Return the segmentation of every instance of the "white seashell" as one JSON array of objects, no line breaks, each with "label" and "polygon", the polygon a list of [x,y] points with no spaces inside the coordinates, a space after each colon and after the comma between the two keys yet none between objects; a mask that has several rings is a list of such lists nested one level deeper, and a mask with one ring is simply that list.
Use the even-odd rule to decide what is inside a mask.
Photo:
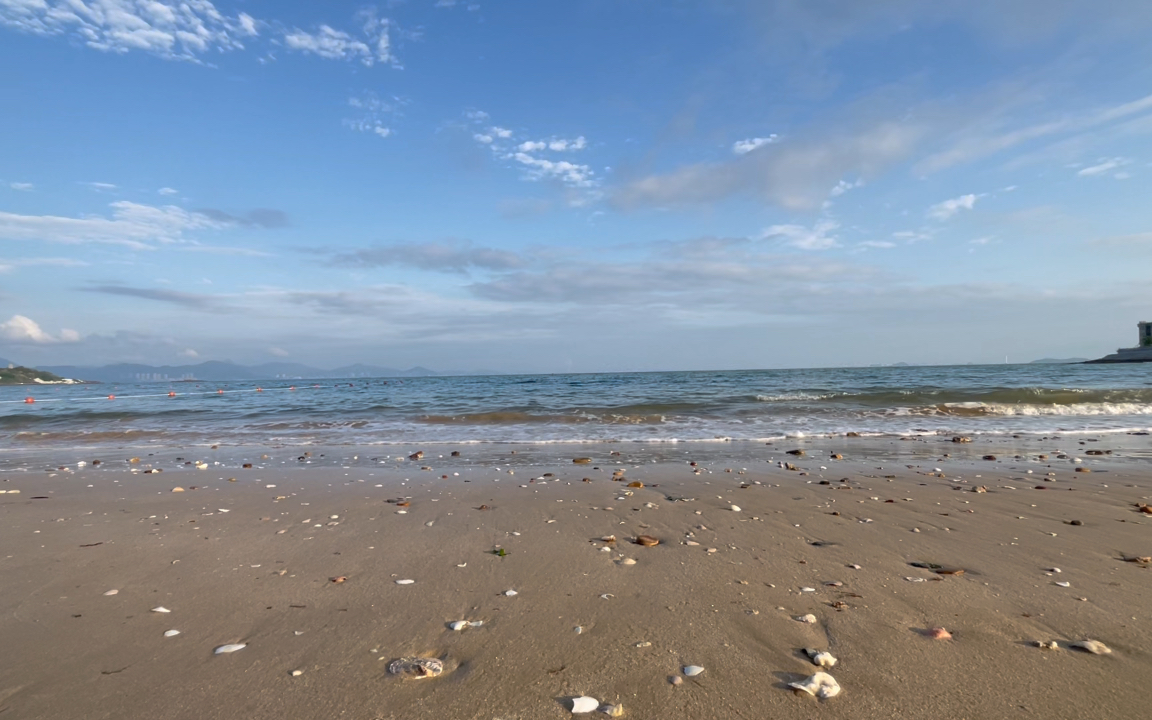
[{"label": "white seashell", "polygon": [[112,589],[102,594],[105,596],[113,596],[118,594],[118,589]]},{"label": "white seashell", "polygon": [[807,614],[802,616],[797,616],[795,619],[800,622],[809,624],[813,624],[817,622],[816,616],[812,614]]},{"label": "white seashell", "polygon": [[173,637],[177,635],[181,634],[181,631],[173,629],[164,632],[164,637]]},{"label": "white seashell", "polygon": [[484,623],[484,621],[471,621],[469,624],[473,627],[481,627]]},{"label": "white seashell", "polygon": [[294,670],[289,674],[293,677],[297,677],[303,674],[302,670],[296,669],[298,670]]},{"label": "white seashell", "polygon": [[689,677],[693,677],[700,674],[704,672],[704,668],[701,666],[694,665],[684,666],[683,671],[684,675]]},{"label": "white seashell", "polygon": [[399,579],[394,582],[398,585],[409,585],[414,583],[415,581],[411,579]]},{"label": "white seashell", "polygon": [[806,692],[820,699],[826,699],[837,696],[841,690],[840,686],[830,674],[820,671],[802,681],[789,684],[789,687],[795,690]]},{"label": "white seashell", "polygon": [[470,623],[467,621],[460,620],[462,621],[455,621],[450,623],[449,626],[453,631],[460,631],[466,628],[470,627]]},{"label": "white seashell", "polygon": [[1085,651],[1094,654],[1101,655],[1112,653],[1111,649],[1101,642],[1093,640],[1086,640],[1071,643],[1071,647]]},{"label": "white seashell", "polygon": [[215,655],[231,653],[246,648],[246,643],[237,643],[233,644],[227,644],[219,646],[213,651]]},{"label": "white seashell", "polygon": [[923,582],[927,581],[924,578],[907,576],[904,579],[910,582]]},{"label": "white seashell", "polygon": [[151,612],[164,613],[170,613],[170,610],[162,606],[159,606],[152,609]]},{"label": "white seashell", "polygon": [[1058,642],[1054,640],[1050,641],[1043,641],[1039,640],[1035,642],[1036,646],[1042,649],[1059,650],[1060,648]]},{"label": "white seashell", "polygon": [[815,665],[824,668],[831,668],[837,663],[837,659],[826,651],[820,651],[811,648],[804,649],[805,653]]},{"label": "white seashell", "polygon": [[619,561],[621,565],[635,565],[637,561],[632,558],[625,558]]},{"label": "white seashell", "polygon": [[508,589],[510,590],[506,590],[503,594],[506,596],[510,597],[518,595],[518,592],[513,589]]},{"label": "white seashell", "polygon": [[799,591],[807,593],[810,592],[815,592],[816,590],[815,588],[811,587],[803,587],[799,589],[801,590]]},{"label": "white seashell", "polygon": [[732,504],[729,509],[734,512],[739,512],[742,510],[741,509],[738,505]]},{"label": "white seashell", "polygon": [[586,696],[571,699],[571,714],[578,714],[589,713],[598,709],[600,705],[599,701],[594,698]]},{"label": "white seashell", "polygon": [[1067,588],[1071,586],[1070,582],[1062,581],[1058,581],[1054,584],[1061,587]]}]

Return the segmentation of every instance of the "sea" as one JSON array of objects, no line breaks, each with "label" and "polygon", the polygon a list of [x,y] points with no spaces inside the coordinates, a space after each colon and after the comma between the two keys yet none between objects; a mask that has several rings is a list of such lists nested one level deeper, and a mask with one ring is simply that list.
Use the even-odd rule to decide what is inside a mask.
[{"label": "sea", "polygon": [[0,387],[0,458],[37,450],[121,450],[140,453],[152,448],[211,446],[258,447],[377,447],[380,453],[434,445],[577,445],[604,442],[682,446],[855,433],[874,436],[1147,432],[1152,429],[1152,365],[1008,364],[988,365],[438,377],[331,380],[289,379],[255,383],[195,381]]}]

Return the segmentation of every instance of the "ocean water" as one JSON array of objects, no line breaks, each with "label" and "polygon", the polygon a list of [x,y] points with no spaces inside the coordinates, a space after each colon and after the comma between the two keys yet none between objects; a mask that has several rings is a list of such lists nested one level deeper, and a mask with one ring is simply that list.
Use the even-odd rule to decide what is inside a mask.
[{"label": "ocean water", "polygon": [[191,382],[0,387],[0,453],[26,452],[33,449],[152,448],[218,444],[224,446],[374,446],[479,443],[575,444],[610,441],[648,443],[712,443],[720,441],[754,441],[847,432],[884,436],[928,434],[1032,434],[1148,431],[1152,426],[1152,364],[1137,365],[1003,365],[459,377],[357,379],[345,381]]}]

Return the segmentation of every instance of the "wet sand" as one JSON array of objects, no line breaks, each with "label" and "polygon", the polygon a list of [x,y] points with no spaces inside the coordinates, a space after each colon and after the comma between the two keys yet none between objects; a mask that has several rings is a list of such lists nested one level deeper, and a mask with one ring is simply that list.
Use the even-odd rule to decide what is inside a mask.
[{"label": "wet sand", "polygon": [[[371,463],[335,452],[301,462],[290,449],[222,460],[203,450],[204,471],[165,456],[132,464],[110,452],[98,468],[61,456],[63,471],[39,464],[0,471],[0,607],[0,718],[365,718],[516,719],[569,717],[567,698],[587,694],[636,718],[1135,718],[1147,715],[1144,685],[1152,673],[1152,569],[1123,558],[1152,555],[1152,519],[1135,506],[1152,500],[1148,437],[981,439],[959,445],[937,437],[906,441],[836,438],[774,443],[726,462],[723,446],[682,462],[637,462],[639,449],[607,445],[568,451],[522,449],[518,456],[440,457]],[[817,670],[801,651],[807,647],[831,651],[842,694],[822,702],[786,688]],[[406,680],[387,673],[391,660],[414,655],[441,658],[446,670],[437,678]],[[1066,646],[1084,638],[1105,642],[1114,652],[1095,656]],[[703,674],[670,684],[688,663],[705,667]],[[660,539],[654,548],[629,542],[640,533]],[[943,576],[913,561],[966,571]],[[237,653],[213,655],[214,647],[245,642]],[[951,631],[950,641],[925,636],[935,626]],[[455,620],[483,621],[481,626],[452,631]],[[1056,640],[1065,649],[1041,650],[1036,641]]]}]

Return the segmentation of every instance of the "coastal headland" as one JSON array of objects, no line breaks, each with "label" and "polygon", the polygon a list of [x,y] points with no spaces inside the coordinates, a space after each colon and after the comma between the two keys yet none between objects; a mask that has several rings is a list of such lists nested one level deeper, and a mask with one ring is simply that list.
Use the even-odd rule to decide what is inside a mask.
[{"label": "coastal headland", "polygon": [[[142,457],[51,451],[52,457],[8,459],[0,475],[0,638],[0,713],[23,719],[118,718],[564,718],[580,695],[635,718],[891,718],[1140,717],[1146,713],[1145,680],[1152,675],[1152,549],[1148,436],[1131,434],[1030,437],[818,438],[777,442],[735,456],[724,444],[677,461],[650,462],[625,445],[592,445],[563,456],[553,447],[411,449],[392,458],[340,451],[186,449]],[[787,687],[819,671],[804,649],[829,652],[841,694],[823,701]],[[411,680],[388,672],[394,659],[433,657],[444,665],[439,676]],[[1112,652],[1095,655],[1072,645],[1097,640]],[[660,541],[652,547],[634,543],[642,534]]]}]

